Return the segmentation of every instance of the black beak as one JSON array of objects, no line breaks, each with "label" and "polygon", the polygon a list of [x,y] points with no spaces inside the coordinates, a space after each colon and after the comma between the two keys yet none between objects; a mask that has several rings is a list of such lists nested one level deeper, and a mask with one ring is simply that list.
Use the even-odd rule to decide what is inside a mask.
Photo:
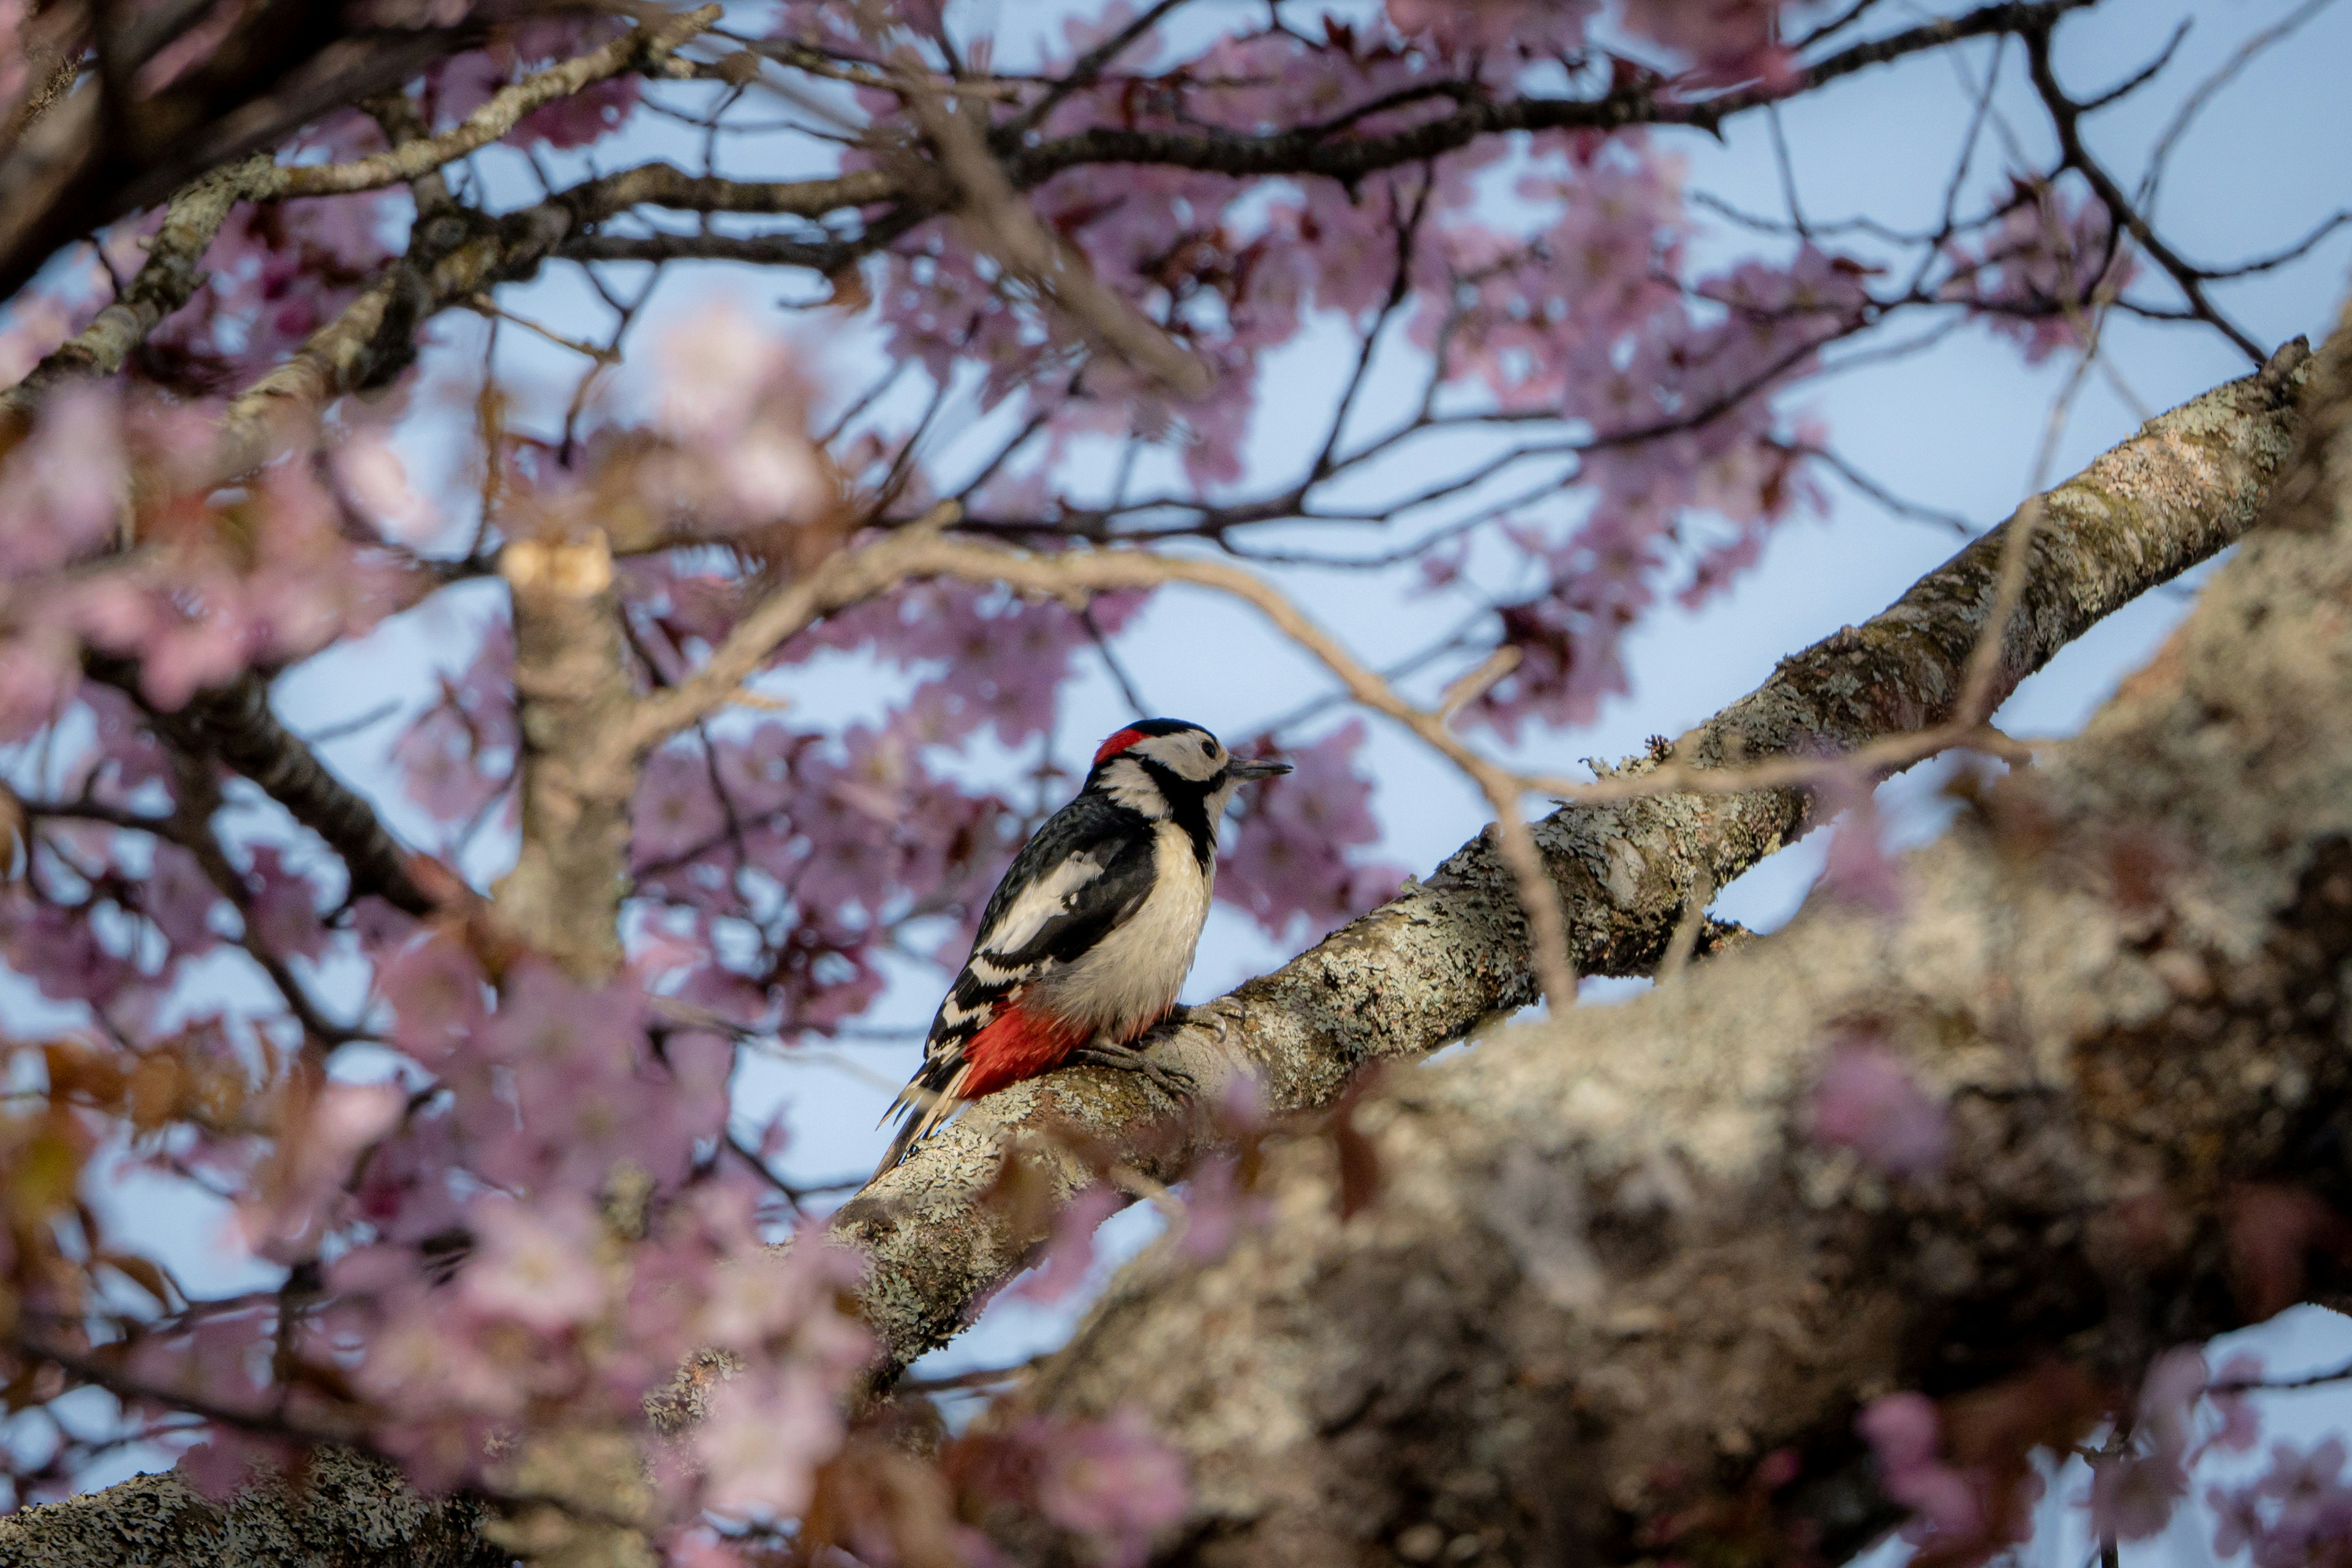
[{"label": "black beak", "polygon": [[1233,779],[1243,781],[1257,780],[1289,773],[1292,770],[1292,764],[1272,761],[1235,758],[1228,763],[1228,773]]}]

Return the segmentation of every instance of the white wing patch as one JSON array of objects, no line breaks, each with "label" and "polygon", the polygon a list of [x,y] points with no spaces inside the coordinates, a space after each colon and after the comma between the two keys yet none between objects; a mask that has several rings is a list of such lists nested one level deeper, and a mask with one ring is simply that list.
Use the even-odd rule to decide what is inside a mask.
[{"label": "white wing patch", "polygon": [[1101,875],[1101,866],[1092,852],[1075,856],[1056,865],[1049,874],[1020,891],[993,927],[981,934],[982,950],[975,950],[968,968],[983,983],[999,984],[1016,977],[1020,971],[992,963],[989,955],[1016,952],[1034,940],[1050,920],[1067,911],[1072,895]]}]

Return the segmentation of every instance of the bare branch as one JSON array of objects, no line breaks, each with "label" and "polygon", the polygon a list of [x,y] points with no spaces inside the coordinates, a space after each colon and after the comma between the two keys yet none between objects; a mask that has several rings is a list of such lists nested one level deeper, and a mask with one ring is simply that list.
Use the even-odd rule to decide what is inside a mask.
[{"label": "bare branch", "polygon": [[2046,26],[2024,32],[2031,77],[2051,116],[2061,146],[2064,165],[2080,173],[2106,208],[2115,229],[2129,234],[2146,253],[2168,273],[2199,319],[2214,327],[2258,365],[2266,360],[2265,351],[2213,304],[2203,286],[2204,272],[2182,258],[2157,235],[2117,183],[2090,153],[2079,132],[2083,107],[2070,99],[2057,81],[2052,61],[2050,31]]},{"label": "bare branch", "polygon": [[543,70],[499,90],[459,124],[428,139],[401,142],[380,153],[344,163],[289,168],[282,173],[279,195],[290,197],[313,196],[365,191],[413,181],[499,140],[532,111],[578,92],[592,84],[632,69],[664,72],[673,51],[718,22],[723,8],[714,3],[668,19],[640,26],[592,51]]},{"label": "bare branch", "polygon": [[1694,101],[1658,99],[1648,85],[1623,89],[1596,100],[1552,99],[1468,100],[1454,114],[1389,135],[1333,139],[1299,131],[1256,135],[1222,132],[1164,132],[1097,126],[1007,156],[1015,184],[1025,186],[1065,168],[1101,163],[1160,163],[1237,175],[1313,174],[1345,182],[1439,156],[1487,134],[1545,130],[1616,130],[1637,124],[1682,124],[1713,132],[1733,115],[1802,93],[1860,70],[1969,38],[2043,28],[2090,0],[2033,0],[1983,6],[1957,17],[1933,19],[1891,36],[1857,44],[1793,72],[1786,83],[1743,88]]},{"label": "bare branch", "polygon": [[[280,725],[270,708],[267,682],[250,673],[227,688],[200,691],[177,712],[150,712],[150,721],[167,742],[184,753],[212,759],[247,778],[335,852],[347,868],[350,898],[375,896],[411,914],[425,915],[437,907],[411,875],[409,858],[383,826],[368,802],[334,775],[302,741]],[[89,674],[140,700],[137,669],[127,662],[91,655],[84,659]]]},{"label": "bare branch", "polygon": [[1207,395],[1213,383],[1207,367],[1114,290],[1101,283],[1085,260],[1038,219],[991,153],[977,103],[950,107],[918,89],[904,93],[909,109],[938,153],[938,164],[952,188],[948,200],[979,247],[1062,310],[1085,333],[1180,396],[1194,400]]}]

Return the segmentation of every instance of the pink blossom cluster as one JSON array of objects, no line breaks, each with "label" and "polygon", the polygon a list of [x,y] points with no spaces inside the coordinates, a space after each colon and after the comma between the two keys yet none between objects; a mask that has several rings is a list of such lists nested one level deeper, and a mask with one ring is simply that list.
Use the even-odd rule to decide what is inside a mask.
[{"label": "pink blossom cluster", "polygon": [[[1141,438],[1172,447],[1189,484],[1210,495],[1241,480],[1241,437],[1258,411],[1265,357],[1319,310],[1368,325],[1398,282],[1400,229],[1407,232],[1402,320],[1447,389],[1514,417],[1547,414],[1585,435],[1577,493],[1590,501],[1580,523],[1523,521],[1512,542],[1547,563],[1549,581],[1533,595],[1499,606],[1501,637],[1524,656],[1468,712],[1509,738],[1527,721],[1580,723],[1626,682],[1619,654],[1624,630],[1651,605],[1678,559],[1689,563],[1685,603],[1708,597],[1756,560],[1769,527],[1819,499],[1801,472],[1800,443],[1774,415],[1772,394],[1813,367],[1818,349],[1871,318],[1864,266],[1807,244],[1780,264],[1750,259],[1717,277],[1687,277],[1680,168],[1637,132],[1610,137],[1539,135],[1516,182],[1524,221],[1499,222],[1486,177],[1509,153],[1492,140],[1412,169],[1276,185],[1174,167],[1082,168],[1048,178],[1026,193],[1041,216],[1111,287],[1212,368],[1213,393],[1181,403],[1097,353],[1071,322],[1010,290],[960,229],[944,221],[923,225],[892,247],[876,298],[890,352],[943,382],[956,364],[980,364],[982,405],[1019,408],[1038,432],[980,493],[979,506],[1049,519],[1080,507],[1051,479],[1083,437]],[[1501,4],[1479,7],[1391,8],[1389,26],[1327,26],[1319,38],[1282,26],[1222,37],[1149,91],[1110,86],[1068,94],[1038,132],[1076,137],[1094,125],[1185,133],[1203,125],[1249,134],[1347,114],[1351,133],[1377,137],[1449,112],[1448,94],[1433,90],[1491,29],[1535,28],[1549,49],[1580,36],[1583,7]],[[1692,5],[1671,13],[1711,18],[1696,37],[1727,37],[1769,12]],[[1067,28],[1074,56],[1109,31],[1107,19]],[[823,7],[794,12],[801,37],[827,36]]]},{"label": "pink blossom cluster", "polygon": [[[115,824],[166,819],[177,783],[120,697],[90,688],[82,745],[51,760],[91,816],[45,834],[0,906],[0,948],[11,968],[92,1021],[91,1045],[53,1044],[43,1059],[61,1158],[90,1163],[110,1126],[129,1137],[112,1161],[233,1194],[235,1246],[309,1282],[301,1298],[259,1297],[140,1319],[122,1368],[131,1405],[228,1412],[189,1468],[199,1485],[232,1489],[256,1460],[280,1462],[306,1438],[342,1434],[363,1411],[367,1439],[431,1487],[495,1481],[502,1444],[634,1431],[644,1402],[696,1351],[724,1350],[741,1362],[682,1464],[662,1477],[662,1518],[688,1523],[707,1509],[753,1519],[790,1515],[840,1438],[839,1390],[868,1352],[863,1333],[837,1311],[845,1265],[814,1239],[778,1255],[759,1213],[762,1185],[718,1158],[734,1048],[717,1036],[653,1029],[641,971],[585,989],[530,956],[508,960],[494,986],[463,922],[411,921],[368,897],[339,912],[327,889],[273,844],[217,847]],[[359,1026],[394,1063],[363,1080],[324,1069],[266,1009],[188,1014],[171,998],[225,952],[245,954],[295,1007],[320,1008],[311,984],[321,965],[362,962],[377,974],[375,1012]],[[14,1300],[79,1336],[94,1322],[52,1259],[10,1257]],[[11,1153],[11,1189],[38,1198],[20,1140]]]},{"label": "pink blossom cluster", "polygon": [[[170,317],[141,344],[136,367],[143,376],[165,386],[209,394],[247,383],[296,348],[343,310],[399,247],[399,193],[377,191],[264,205],[242,203],[232,211],[205,257],[204,279],[188,303]],[[323,121],[280,154],[289,161],[319,157],[342,162],[379,150],[385,142],[373,120],[348,109]]]},{"label": "pink blossom cluster", "polygon": [[[522,20],[495,30],[488,47],[457,55],[426,74],[425,102],[435,129],[444,129],[466,118],[502,88],[538,70],[584,53],[619,33],[622,25],[611,19],[586,17],[545,17]],[[632,73],[623,73],[589,85],[583,90],[541,107],[521,121],[506,139],[513,144],[570,149],[584,146],[619,130],[634,112],[642,92],[642,79]]]},{"label": "pink blossom cluster", "polygon": [[[730,1047],[709,1036],[672,1035],[656,1052],[646,1026],[646,994],[634,975],[589,990],[528,959],[495,991],[454,933],[429,926],[374,946],[401,1077],[370,1084],[332,1083],[280,1106],[276,1147],[238,1212],[257,1254],[317,1269],[320,1303],[294,1324],[263,1312],[142,1343],[149,1377],[231,1408],[272,1409],[294,1429],[326,1429],[352,1399],[366,1402],[371,1441],[433,1489],[494,1479],[500,1444],[634,1430],[645,1401],[698,1351],[728,1352],[742,1365],[693,1438],[694,1463],[661,1476],[666,1513],[683,1524],[706,1508],[758,1518],[788,1515],[805,1502],[814,1471],[841,1439],[840,1388],[868,1353],[866,1337],[834,1304],[846,1266],[814,1238],[781,1254],[766,1245],[751,1178],[716,1166],[708,1152],[726,1122]],[[281,1404],[289,1351],[308,1368]],[[240,1451],[234,1436],[215,1435],[215,1465]]]},{"label": "pink blossom cluster", "polygon": [[2273,1446],[2265,1469],[2253,1480],[2233,1487],[2210,1487],[2205,1499],[2216,1520],[2212,1548],[2216,1557],[2227,1560],[2245,1552],[2255,1568],[2287,1568],[2339,1559],[2352,1541],[2352,1478],[2344,1473],[2347,1446],[2341,1437],[2326,1437],[2305,1448],[2284,1441]]},{"label": "pink blossom cluster", "polygon": [[1370,811],[1371,782],[1356,760],[1368,736],[1363,720],[1354,718],[1311,744],[1285,749],[1295,772],[1258,786],[1220,864],[1216,895],[1246,911],[1277,940],[1288,941],[1302,923],[1310,938],[1392,895],[1405,874],[1401,867],[1353,859],[1354,852],[1377,843],[1381,836]]},{"label": "pink blossom cluster", "polygon": [[1027,1507],[1076,1538],[1089,1560],[1121,1568],[1136,1568],[1146,1560],[1156,1534],[1184,1519],[1191,1494],[1181,1458],[1131,1412],[1120,1411],[1099,1422],[1031,1416],[1003,1430],[964,1437],[946,1458],[946,1467],[961,1489],[981,1499]]},{"label": "pink blossom cluster", "polygon": [[0,462],[0,570],[5,570],[7,634],[0,642],[0,740],[20,740],[55,719],[78,686],[83,649],[137,659],[145,697],[166,710],[180,708],[198,687],[226,681],[252,665],[283,666],[367,628],[414,595],[401,561],[346,530],[342,505],[309,462],[288,459],[266,466],[226,494],[214,495],[209,467],[215,426],[203,406],[125,397],[110,386],[72,390],[46,405],[29,436]]},{"label": "pink blossom cluster", "polygon": [[1515,51],[1539,58],[1565,56],[1582,48],[1591,19],[1601,8],[1595,0],[1387,0],[1386,17],[1401,36],[1424,43],[1446,58],[1471,63],[1488,52]]},{"label": "pink blossom cluster", "polygon": [[1922,1394],[1900,1392],[1872,1402],[1857,1418],[1858,1430],[1869,1445],[1877,1466],[1879,1487],[1892,1501],[1911,1512],[1905,1531],[1906,1538],[1918,1542],[1944,1536],[1971,1541],[1981,1531],[1980,1483],[1946,1461],[1940,1451],[1938,1415],[1934,1402]]},{"label": "pink blossom cluster", "polygon": [[[645,1021],[646,994],[635,975],[593,991],[532,962],[508,974],[495,997],[470,957],[447,933],[428,931],[397,952],[382,972],[394,1044],[433,1074],[437,1094],[412,1086],[401,1132],[374,1146],[347,1199],[368,1240],[335,1259],[325,1279],[338,1304],[319,1323],[322,1340],[358,1358],[357,1388],[399,1418],[377,1430],[415,1469],[457,1479],[479,1465],[485,1438],[499,1426],[628,1428],[644,1399],[699,1349],[732,1352],[747,1367],[698,1436],[709,1503],[730,1510],[788,1513],[804,1501],[812,1470],[839,1440],[838,1390],[867,1353],[863,1333],[836,1314],[831,1296],[845,1281],[842,1263],[814,1238],[780,1255],[765,1247],[751,1178],[712,1166],[708,1152],[724,1129],[732,1050],[713,1036],[676,1033],[653,1050]],[[464,1237],[446,1286],[416,1264]],[[745,1424],[755,1421],[768,1436],[749,1442]]]},{"label": "pink blossom cluster", "polygon": [[[2168,1527],[2192,1494],[2194,1474],[2210,1455],[2251,1453],[2259,1444],[2261,1421],[2249,1393],[2263,1384],[2261,1360],[2242,1352],[2227,1356],[2217,1369],[2193,1346],[2157,1355],[2145,1371],[2136,1397],[2104,1416],[2105,1434],[2074,1438],[2092,1407],[2055,1394],[2068,1378],[2026,1375],[1990,1394],[1989,1407],[1955,1415],[1922,1394],[1906,1392],[1874,1400],[1860,1415],[1857,1426],[1874,1453],[1881,1489],[1913,1516],[1903,1533],[1938,1560],[1974,1562],[2022,1535],[2028,1506],[2043,1493],[2042,1477],[2014,1455],[2004,1467],[1983,1464],[1986,1431],[2002,1431],[2004,1442],[2045,1441],[2084,1457],[2092,1476],[2082,1500],[2096,1538],[2127,1543],[2149,1541]],[[2215,1524],[2212,1551],[2222,1561],[2248,1552],[2257,1568],[2333,1561],[2352,1540],[2352,1479],[2345,1476],[2346,1445],[2331,1436],[2305,1448],[2284,1441],[2273,1445],[2267,1466],[2248,1479],[2208,1486],[2203,1499]]]},{"label": "pink blossom cluster", "polygon": [[1812,1093],[1809,1120],[1811,1136],[1822,1144],[1853,1150],[1871,1167],[1892,1176],[1928,1175],[1941,1167],[1948,1154],[1950,1137],[1946,1108],[1922,1089],[1902,1060],[1866,1032],[1856,1031],[1835,1045]]},{"label": "pink blossom cluster", "polygon": [[2018,180],[2001,209],[1981,233],[1949,247],[1950,272],[1940,296],[1987,317],[1997,331],[2019,342],[2028,363],[2039,363],[2056,352],[2084,346],[2098,311],[2120,294],[2138,270],[2128,242],[2115,233],[2107,207],[2091,195],[2038,181]]},{"label": "pink blossom cluster", "polygon": [[1696,67],[1696,79],[1710,83],[1758,79],[1779,88],[1790,83],[1794,60],[1781,45],[1778,26],[1784,0],[1624,0],[1623,19],[1629,30],[1662,44]]}]

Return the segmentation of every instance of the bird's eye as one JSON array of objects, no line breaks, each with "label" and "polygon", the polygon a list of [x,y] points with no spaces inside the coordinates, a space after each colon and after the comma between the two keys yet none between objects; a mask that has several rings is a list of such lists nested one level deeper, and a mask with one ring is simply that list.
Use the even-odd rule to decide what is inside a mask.
[{"label": "bird's eye", "polygon": [[1202,743],[1202,751],[1205,756],[1214,757],[1216,751],[1215,742],[1212,740],[1204,740]]}]

